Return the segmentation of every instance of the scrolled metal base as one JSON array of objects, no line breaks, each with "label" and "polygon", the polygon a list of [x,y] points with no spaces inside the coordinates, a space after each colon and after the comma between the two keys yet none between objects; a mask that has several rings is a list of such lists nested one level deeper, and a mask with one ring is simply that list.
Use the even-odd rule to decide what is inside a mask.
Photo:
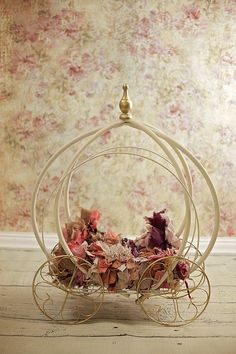
[{"label": "scrolled metal base", "polygon": [[[100,308],[103,301],[104,292],[102,279],[98,273],[91,271],[91,265],[88,261],[75,257],[64,255],[63,256],[53,257],[41,265],[34,277],[32,286],[33,296],[36,303],[42,313],[50,319],[58,322],[74,324],[85,322],[94,316]],[[80,287],[80,282],[83,283]]]},{"label": "scrolled metal base", "polygon": [[[199,317],[205,309],[209,302],[210,294],[210,284],[203,267],[198,266],[196,263],[186,258],[178,256],[170,256],[154,261],[145,268],[136,287],[137,298],[136,302],[150,319],[160,324],[167,326],[181,326],[190,323]],[[50,319],[61,323],[76,324],[84,322],[95,316],[102,304],[104,295],[107,291],[104,287],[102,280],[99,274],[92,266],[89,262],[78,257],[65,255],[54,257],[42,264],[34,276],[32,288],[35,302],[44,315]],[[188,273],[186,275],[186,264]],[[127,289],[126,292],[133,292]],[[184,265],[183,269],[180,265]]]},{"label": "scrolled metal base", "polygon": [[[194,262],[183,257],[171,256],[152,262],[144,271],[137,285],[137,298],[136,303],[140,305],[145,314],[152,320],[166,326],[181,326],[190,323],[199,317],[205,309],[209,302],[210,294],[210,282],[203,268],[199,266]],[[188,262],[190,275],[184,280],[179,279],[175,276],[176,270],[176,265],[180,262]],[[194,271],[191,273],[191,268]]]}]

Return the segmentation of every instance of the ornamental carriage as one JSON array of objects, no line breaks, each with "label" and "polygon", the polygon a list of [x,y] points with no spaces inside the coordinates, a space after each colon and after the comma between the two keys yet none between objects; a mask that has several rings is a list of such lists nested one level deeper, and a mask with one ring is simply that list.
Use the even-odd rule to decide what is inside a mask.
[{"label": "ornamental carriage", "polygon": [[[48,318],[63,323],[82,323],[95,316],[103,302],[104,294],[118,293],[127,296],[134,295],[136,304],[154,321],[167,326],[179,326],[189,323],[201,315],[209,302],[210,292],[210,284],[205,271],[204,262],[214,246],[219,228],[219,207],[216,193],[212,182],[203,166],[187,149],[152,125],[140,122],[132,117],[130,113],[132,106],[128,94],[128,86],[124,85],[122,98],[119,105],[121,112],[118,121],[80,135],[58,150],[49,160],[39,176],[33,195],[32,208],[32,220],[34,232],[39,245],[46,256],[46,260],[35,274],[32,287],[34,299],[38,307]],[[73,220],[70,205],[70,187],[73,175],[79,171],[82,166],[98,158],[103,158],[107,156],[112,157],[118,155],[127,155],[140,157],[163,168],[174,177],[182,189],[184,200],[184,214],[179,227],[175,233],[165,211],[154,212],[152,216],[146,219],[146,230],[141,236],[134,238],[123,237],[111,231],[100,231],[98,222],[100,217],[99,211],[80,209],[80,215]],[[195,204],[189,162],[200,173],[212,200],[214,213],[212,234],[207,248],[201,253],[199,249],[200,225],[197,208]],[[158,146],[162,153],[136,146],[118,146],[105,149],[88,155],[84,154],[85,150],[95,141],[105,133],[113,129],[118,129],[124,125],[132,131],[137,130],[142,132]],[[44,200],[42,196],[42,187],[52,165],[54,173],[60,167],[59,159],[70,150],[71,156],[60,178],[55,178],[55,185],[49,197]],[[52,207],[55,230],[59,241],[51,252],[46,245],[45,221],[48,205]],[[67,221],[65,227],[61,223],[62,210]]]}]

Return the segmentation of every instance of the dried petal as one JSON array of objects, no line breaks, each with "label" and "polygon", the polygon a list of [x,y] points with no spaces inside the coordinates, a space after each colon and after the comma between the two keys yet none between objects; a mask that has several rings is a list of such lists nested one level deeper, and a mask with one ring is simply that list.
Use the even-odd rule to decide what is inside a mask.
[{"label": "dried petal", "polygon": [[132,269],[136,268],[136,265],[134,259],[130,258],[129,258],[127,262],[127,269]]},{"label": "dried petal", "polygon": [[110,285],[116,283],[117,277],[117,273],[114,271],[110,271],[109,277],[108,280],[108,284]]},{"label": "dried petal", "polygon": [[91,210],[86,209],[82,208],[81,211],[81,220],[82,218],[86,225],[87,223],[88,225],[90,218]]},{"label": "dried petal", "polygon": [[112,268],[117,269],[123,264],[118,260],[115,260],[112,264]]},{"label": "dried petal", "polygon": [[110,265],[110,264],[107,259],[101,258],[99,258],[98,265],[98,269],[99,273],[105,273],[109,267]]}]

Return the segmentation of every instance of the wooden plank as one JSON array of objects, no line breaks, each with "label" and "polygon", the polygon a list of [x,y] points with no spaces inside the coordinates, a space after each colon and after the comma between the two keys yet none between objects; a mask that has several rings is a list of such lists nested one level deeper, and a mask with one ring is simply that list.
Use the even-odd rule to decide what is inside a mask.
[{"label": "wooden plank", "polygon": [[[31,287],[0,286],[0,316],[13,318],[44,319],[44,316],[35,305],[32,294]],[[129,320],[133,319],[138,320],[145,320],[146,316],[143,312],[139,305],[135,304],[136,295],[132,295],[129,299],[117,294],[106,294],[104,298],[101,309],[96,316],[96,318],[112,318]],[[208,313],[212,320],[219,320],[220,317],[229,314],[232,321],[236,320],[236,288],[231,286],[230,291],[219,288],[215,288],[206,312]],[[219,297],[224,298],[224,302],[219,301]],[[154,306],[159,300],[153,300]],[[65,296],[63,292],[61,296]]]},{"label": "wooden plank", "polygon": [[220,338],[146,338],[142,338],[122,336],[114,336],[110,338],[93,338],[89,337],[85,338],[77,337],[64,337],[55,339],[47,337],[42,338],[24,337],[13,337],[2,337],[0,346],[1,354],[32,354],[53,353],[62,354],[75,352],[81,354],[103,354],[105,353],[120,354],[122,350],[123,352],[127,353],[144,354],[142,353],[154,354],[158,353],[167,354],[171,353],[180,354],[186,353],[191,354],[207,353],[222,354],[235,354],[236,340],[235,338],[227,338],[227,344]]},{"label": "wooden plank", "polygon": [[0,336],[22,336],[43,337],[48,336],[57,338],[58,337],[68,337],[72,336],[85,337],[89,336],[94,337],[124,336],[125,335],[141,337],[168,337],[203,338],[210,338],[221,337],[222,339],[232,337],[236,338],[236,321],[227,322],[213,319],[205,319],[203,316],[201,320],[199,319],[187,326],[179,327],[168,327],[162,326],[152,321],[143,320],[143,321],[130,320],[102,319],[92,320],[89,322],[77,325],[68,325],[60,324],[44,319],[31,320],[27,319],[18,320],[8,318],[0,319]]}]

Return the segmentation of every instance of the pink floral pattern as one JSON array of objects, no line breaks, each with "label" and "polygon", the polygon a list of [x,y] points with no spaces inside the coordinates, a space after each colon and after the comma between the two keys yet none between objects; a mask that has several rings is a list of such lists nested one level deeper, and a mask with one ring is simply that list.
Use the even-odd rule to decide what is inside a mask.
[{"label": "pink floral pattern", "polygon": [[[2,53],[0,60],[0,103],[1,107],[0,136],[1,140],[0,151],[1,170],[0,177],[0,229],[25,231],[31,230],[30,209],[32,190],[39,172],[50,156],[60,147],[81,132],[115,121],[118,116],[118,103],[121,93],[121,85],[127,81],[134,106],[134,117],[155,125],[178,140],[198,157],[209,172],[219,195],[221,210],[221,224],[220,235],[235,236],[235,210],[232,206],[235,202],[235,173],[236,167],[234,155],[236,140],[235,118],[236,98],[236,56],[234,35],[236,30],[235,18],[236,12],[235,1],[226,0],[213,2],[184,0],[176,2],[109,0],[104,2],[70,1],[57,2],[50,0],[44,2],[27,0],[18,2],[3,1],[0,6],[1,13]],[[138,158],[114,157],[107,155],[103,162],[99,159],[82,168],[79,174],[74,177],[70,196],[87,208],[101,208],[104,212],[104,223],[107,228],[136,234],[140,227],[140,216],[160,207],[167,208],[174,220],[180,219],[183,199],[179,185],[171,176]],[[103,135],[90,149],[104,149],[114,144],[152,146],[147,137],[125,131],[120,132],[111,130]],[[198,175],[191,169],[200,212],[199,216],[203,225],[201,235],[208,235],[212,227],[212,215],[211,206]],[[50,171],[41,191],[44,196],[50,193],[63,170],[63,161],[57,167],[57,172]]]}]

